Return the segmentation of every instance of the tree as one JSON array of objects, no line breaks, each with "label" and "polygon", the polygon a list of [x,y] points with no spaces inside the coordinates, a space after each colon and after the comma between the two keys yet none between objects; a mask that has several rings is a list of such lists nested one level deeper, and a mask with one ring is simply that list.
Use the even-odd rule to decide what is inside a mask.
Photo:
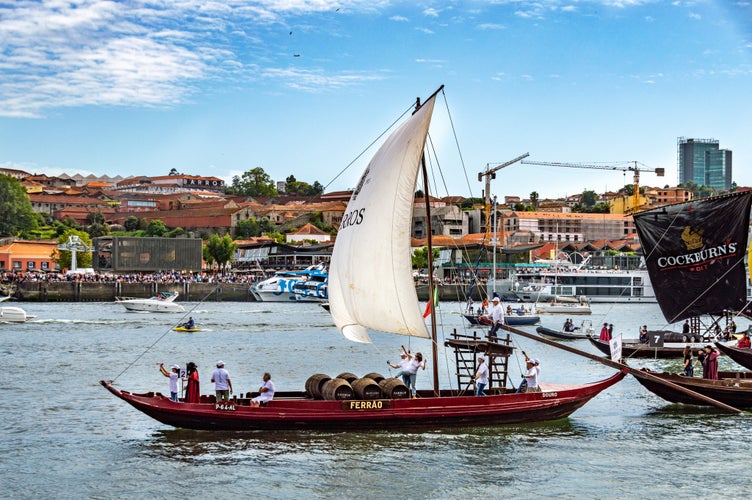
[{"label": "tree", "polygon": [[[58,244],[68,243],[70,236],[78,236],[81,241],[89,247],[92,243],[89,234],[83,231],[75,229],[69,229],[57,238]],[[71,265],[72,255],[71,251],[55,249],[52,253],[51,258],[59,265],[61,269],[70,269]],[[77,267],[82,268],[91,267],[92,263],[92,252],[77,252],[76,258],[77,262]]]},{"label": "tree", "polygon": [[160,237],[167,233],[168,229],[165,223],[159,219],[155,219],[148,222],[148,226],[146,227],[144,235],[148,237]]},{"label": "tree", "polygon": [[520,211],[526,211],[526,207],[523,203],[519,202],[516,202],[514,206],[514,210],[519,212]]},{"label": "tree", "polygon": [[135,231],[139,229],[139,219],[133,215],[129,215],[124,221],[124,227],[127,231],[131,232]]},{"label": "tree", "polygon": [[236,224],[235,229],[235,234],[236,238],[242,238],[255,237],[260,235],[261,233],[259,226],[255,218],[248,218],[250,219],[240,221]]},{"label": "tree", "polygon": [[259,227],[261,234],[269,233],[274,231],[275,227],[267,217],[264,217],[258,221]]},{"label": "tree", "polygon": [[539,194],[535,191],[534,191],[530,193],[530,200],[533,206],[535,212],[538,208],[539,198]]},{"label": "tree", "polygon": [[103,214],[99,211],[95,211],[97,212],[91,212],[87,215],[87,219],[86,219],[89,224],[104,224],[105,222],[105,218]]},{"label": "tree", "polygon": [[471,198],[467,198],[460,204],[460,208],[465,209],[472,209],[474,206],[479,205],[484,205],[485,201],[481,198],[477,198],[469,197]]},{"label": "tree", "polygon": [[174,168],[171,168],[168,174],[168,176],[175,176],[180,175],[176,168],[172,167]]},{"label": "tree", "polygon": [[86,231],[92,238],[104,236],[108,235],[110,233],[110,229],[108,225],[100,223],[93,223],[86,227]]},{"label": "tree", "polygon": [[32,208],[29,198],[22,184],[16,179],[8,175],[0,174],[0,213],[0,236],[16,236],[23,232],[29,231],[37,228],[37,219]]},{"label": "tree", "polygon": [[290,194],[295,194],[305,196],[316,196],[323,193],[323,186],[316,180],[313,185],[297,180],[294,175],[291,175],[286,178],[286,192]]},{"label": "tree", "polygon": [[241,177],[233,176],[232,185],[228,190],[232,193],[237,195],[255,197],[265,197],[276,196],[278,193],[270,176],[260,166],[243,173]]},{"label": "tree", "polygon": [[[418,269],[427,268],[428,264],[428,247],[424,246],[423,248],[419,248],[414,250],[412,258],[412,268]],[[440,254],[438,249],[434,247],[433,252],[433,258],[434,262],[438,259]]]},{"label": "tree", "polygon": [[232,239],[229,234],[225,234],[221,239],[217,234],[212,234],[203,250],[204,261],[205,260],[210,263],[216,262],[222,269],[225,264],[231,261],[238,246]]},{"label": "tree", "polygon": [[581,202],[583,206],[588,207],[594,207],[597,202],[597,192],[590,190],[584,190],[581,196]]}]

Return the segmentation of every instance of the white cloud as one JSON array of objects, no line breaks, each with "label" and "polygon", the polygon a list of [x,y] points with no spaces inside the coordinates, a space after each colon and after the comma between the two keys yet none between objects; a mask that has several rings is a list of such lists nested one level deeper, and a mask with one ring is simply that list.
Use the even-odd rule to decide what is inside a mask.
[{"label": "white cloud", "polygon": [[391,16],[389,19],[396,22],[409,22],[409,20],[407,17],[399,15],[394,15],[396,16]]},{"label": "white cloud", "polygon": [[506,26],[502,24],[492,23],[484,23],[477,25],[478,29],[485,30],[501,30],[506,29]]},{"label": "white cloud", "polygon": [[423,11],[424,15],[428,17],[438,17],[439,15],[439,11],[433,8],[428,8]]},{"label": "white cloud", "polygon": [[[125,2],[110,0],[17,0],[13,2],[0,2],[0,95],[0,117],[40,117],[57,108],[92,105],[105,106],[169,106],[188,101],[202,83],[219,78],[230,81],[258,75],[257,61],[266,61],[268,48],[263,42],[265,32],[279,29],[286,15],[310,13],[369,11],[385,7],[387,0],[341,0],[335,3],[325,0],[187,0],[165,2],[150,0],[132,0]],[[336,74],[328,79],[340,85],[350,80],[346,75]]]},{"label": "white cloud", "polygon": [[262,71],[262,77],[276,80],[286,87],[311,92],[321,92],[353,85],[361,84],[365,82],[382,80],[386,77],[376,74],[369,74],[354,72],[343,72],[339,74],[328,74],[322,70],[307,70],[292,68],[267,68]]}]

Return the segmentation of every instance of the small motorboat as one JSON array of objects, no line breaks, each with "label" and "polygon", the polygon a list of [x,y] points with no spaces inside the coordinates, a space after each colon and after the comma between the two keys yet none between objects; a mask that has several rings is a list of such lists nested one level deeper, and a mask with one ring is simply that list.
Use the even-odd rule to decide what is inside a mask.
[{"label": "small motorboat", "polygon": [[195,326],[191,327],[188,327],[184,325],[180,325],[173,328],[173,331],[184,332],[200,332],[203,330]]},{"label": "small motorboat", "polygon": [[583,325],[583,327],[575,328],[575,330],[569,332],[567,331],[553,329],[542,326],[536,327],[536,332],[543,337],[555,340],[583,340],[588,338],[588,335],[592,335],[593,331],[592,326],[588,327]]},{"label": "small motorboat", "polygon": [[149,312],[176,313],[185,312],[183,306],[174,302],[178,296],[178,292],[165,292],[159,293],[155,296],[148,298],[116,297],[116,303],[123,305],[126,310],[136,312]]},{"label": "small motorboat", "polygon": [[586,302],[564,302],[556,300],[549,302],[540,302],[535,305],[539,313],[544,314],[556,314],[579,315],[588,315],[592,313],[590,305]]},{"label": "small motorboat", "polygon": [[[505,315],[505,324],[511,326],[519,326],[534,325],[540,322],[540,316],[530,313],[519,315]],[[470,324],[475,325],[485,325],[490,326],[492,322],[489,315],[483,315],[463,314]]]},{"label": "small motorboat", "polygon": [[[0,323],[21,323],[35,317],[27,314],[22,308],[13,306],[0,306]],[[8,296],[0,298],[0,302],[8,301],[11,296]]]}]

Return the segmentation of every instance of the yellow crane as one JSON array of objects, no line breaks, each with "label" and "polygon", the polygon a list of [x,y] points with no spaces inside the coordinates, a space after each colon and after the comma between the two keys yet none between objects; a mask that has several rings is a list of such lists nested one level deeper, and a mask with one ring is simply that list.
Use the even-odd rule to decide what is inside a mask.
[{"label": "yellow crane", "polygon": [[639,178],[640,172],[652,172],[660,176],[664,176],[665,172],[665,168],[650,168],[643,164],[636,161],[622,162],[618,162],[614,164],[597,164],[575,163],[524,160],[520,163],[533,165],[572,168],[599,169],[604,170],[615,170],[625,172],[630,171],[634,173],[633,180],[633,194],[632,213],[637,212],[640,205],[639,188]]},{"label": "yellow crane", "polygon": [[529,156],[529,153],[525,153],[512,160],[498,164],[486,163],[486,170],[478,173],[478,181],[482,182],[485,176],[485,190],[484,194],[485,202],[485,213],[486,227],[485,238],[487,242],[490,237],[491,228],[490,215],[490,183],[491,179],[495,179],[497,171],[508,166],[520,161]]}]

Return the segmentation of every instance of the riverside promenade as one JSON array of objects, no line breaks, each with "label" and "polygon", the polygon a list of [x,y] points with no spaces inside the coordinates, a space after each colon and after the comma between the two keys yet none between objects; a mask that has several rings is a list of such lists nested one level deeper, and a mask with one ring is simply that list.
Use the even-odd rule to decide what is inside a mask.
[{"label": "riverside promenade", "polygon": [[[166,283],[150,282],[146,283],[67,281],[40,281],[15,283],[12,290],[7,290],[15,300],[25,302],[112,302],[117,297],[127,297],[146,298],[154,296],[160,291],[177,292],[179,296],[178,301],[200,302],[207,301],[226,301],[249,302],[255,301],[248,283],[208,283],[204,282]],[[446,284],[438,286],[438,297],[440,301],[466,301],[471,288],[469,284]],[[428,300],[427,285],[417,285],[418,300],[424,301]],[[474,300],[482,300],[479,288],[474,286],[472,295]]]}]

